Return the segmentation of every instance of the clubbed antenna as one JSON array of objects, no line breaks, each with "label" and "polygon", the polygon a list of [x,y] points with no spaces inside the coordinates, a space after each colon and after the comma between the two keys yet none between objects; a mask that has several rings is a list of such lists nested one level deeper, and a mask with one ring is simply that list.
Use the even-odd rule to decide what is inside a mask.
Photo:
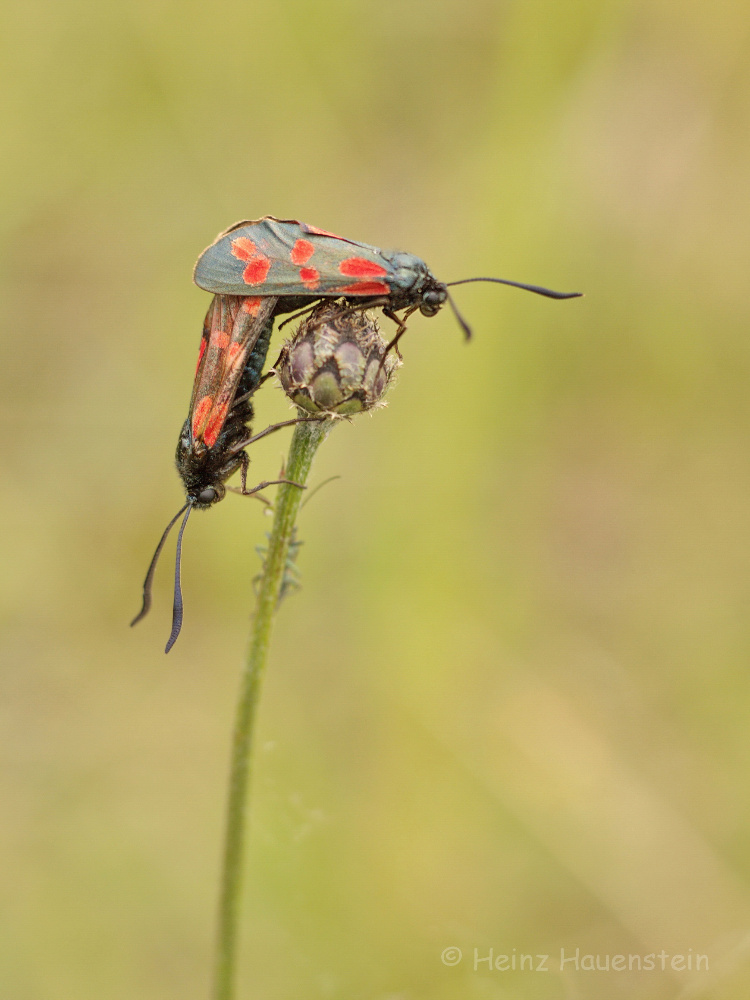
[{"label": "clubbed antenna", "polygon": [[477,277],[446,283],[451,286],[474,282],[489,282],[500,283],[525,290],[554,299],[567,299],[576,297],[580,297],[584,294],[579,292],[570,293],[558,292],[544,287],[491,277]]},{"label": "clubbed antenna", "polygon": [[141,610],[131,622],[131,627],[141,620],[149,611],[151,604],[151,589],[157,563],[160,555],[171,529],[182,514],[191,505],[185,504],[172,519],[167,526],[156,548],[147,572],[143,587],[143,601]]},{"label": "clubbed antenna", "polygon": [[464,334],[466,340],[471,339],[472,334],[472,330],[459,311],[451,295],[448,292],[448,302]]},{"label": "clubbed antenna", "polygon": [[165,653],[169,652],[178,638],[182,626],[183,616],[183,602],[181,588],[181,552],[183,536],[188,519],[193,508],[192,504],[188,503],[185,515],[179,530],[176,549],[175,574],[172,629],[165,648]]}]

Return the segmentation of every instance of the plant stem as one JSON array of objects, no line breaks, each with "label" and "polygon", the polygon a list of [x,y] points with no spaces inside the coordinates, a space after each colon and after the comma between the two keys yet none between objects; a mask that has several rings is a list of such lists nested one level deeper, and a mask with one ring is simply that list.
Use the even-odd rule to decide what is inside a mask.
[{"label": "plant stem", "polygon": [[[273,622],[279,602],[289,548],[297,515],[304,492],[296,486],[283,484],[278,489],[273,525],[259,585],[245,669],[242,678],[233,739],[222,877],[221,882],[213,1000],[231,1000],[235,995],[237,943],[242,884],[247,803],[254,724],[261,682],[269,648]],[[305,484],[317,449],[330,431],[332,420],[315,420],[296,424],[284,476],[296,483]]]}]

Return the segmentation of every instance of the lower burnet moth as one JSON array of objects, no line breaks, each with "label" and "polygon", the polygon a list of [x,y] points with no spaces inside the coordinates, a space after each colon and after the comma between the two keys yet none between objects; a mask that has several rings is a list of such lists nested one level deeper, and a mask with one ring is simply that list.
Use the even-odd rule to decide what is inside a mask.
[{"label": "lower burnet moth", "polygon": [[381,307],[387,316],[397,322],[398,329],[388,348],[393,347],[405,330],[405,319],[417,309],[425,316],[434,316],[447,300],[468,339],[471,330],[456,308],[448,290],[450,286],[477,281],[495,282],[513,286],[555,299],[577,298],[581,293],[564,293],[537,286],[496,278],[473,278],[447,283],[437,281],[423,260],[411,253],[383,250],[371,245],[347,239],[295,220],[284,220],[268,216],[261,219],[238,222],[220,234],[198,259],[194,272],[194,281],[199,287],[217,294],[262,296],[278,298],[276,313],[296,310],[324,298],[346,298],[351,304],[365,308]]},{"label": "lower burnet moth", "polygon": [[180,579],[182,538],[188,518],[194,509],[207,509],[225,497],[225,481],[239,469],[241,473],[241,494],[250,496],[268,486],[285,480],[263,482],[247,490],[248,457],[245,449],[249,444],[273,430],[299,421],[293,420],[274,425],[257,435],[252,436],[249,425],[253,415],[252,396],[263,380],[262,371],[269,345],[277,300],[273,297],[254,297],[231,295],[215,295],[205,319],[189,412],[180,434],[176,454],[176,463],[186,491],[186,503],[169,523],[158,544],[144,581],[142,609],[130,625],[142,620],[150,608],[152,582],[158,559],[171,529],[180,517],[184,516],[178,533],[172,629],[165,651],[169,652],[178,637],[182,625],[183,607]]}]

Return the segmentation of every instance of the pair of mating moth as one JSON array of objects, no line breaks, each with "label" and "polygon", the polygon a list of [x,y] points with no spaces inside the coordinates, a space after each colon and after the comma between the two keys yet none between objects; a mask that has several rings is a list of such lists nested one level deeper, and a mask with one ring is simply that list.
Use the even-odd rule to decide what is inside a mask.
[{"label": "pair of mating moth", "polygon": [[380,308],[398,327],[385,352],[394,348],[406,329],[406,318],[418,309],[424,316],[434,316],[447,301],[468,340],[472,331],[459,313],[447,288],[476,280],[510,285],[555,299],[575,298],[581,293],[561,293],[537,286],[494,278],[471,278],[445,284],[436,279],[422,259],[407,252],[387,251],[292,220],[283,220],[268,216],[256,221],[240,221],[219,235],[201,255],[195,267],[194,280],[199,287],[215,294],[204,324],[189,413],[181,431],[175,460],[186,491],[186,503],[168,524],[154,553],[144,584],[142,608],[131,625],[142,619],[150,608],[152,583],[157,561],[171,529],[182,516],[177,543],[172,630],[165,651],[170,651],[181,630],[183,611],[180,576],[182,538],[188,518],[194,509],[207,509],[225,497],[227,479],[240,469],[242,494],[251,495],[282,480],[268,481],[247,489],[248,456],[245,447],[273,430],[298,421],[285,421],[253,436],[249,427],[253,415],[252,396],[264,380],[263,370],[275,318],[281,314],[305,310],[322,300],[343,300],[343,308],[360,309]]}]

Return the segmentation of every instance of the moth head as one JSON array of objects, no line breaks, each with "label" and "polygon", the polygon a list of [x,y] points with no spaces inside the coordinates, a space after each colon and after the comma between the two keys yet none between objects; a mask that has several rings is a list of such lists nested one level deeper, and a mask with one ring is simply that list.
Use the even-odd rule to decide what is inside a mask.
[{"label": "moth head", "polygon": [[448,294],[446,286],[440,283],[436,284],[424,291],[422,297],[419,307],[422,314],[429,317],[436,315],[448,298]]}]

